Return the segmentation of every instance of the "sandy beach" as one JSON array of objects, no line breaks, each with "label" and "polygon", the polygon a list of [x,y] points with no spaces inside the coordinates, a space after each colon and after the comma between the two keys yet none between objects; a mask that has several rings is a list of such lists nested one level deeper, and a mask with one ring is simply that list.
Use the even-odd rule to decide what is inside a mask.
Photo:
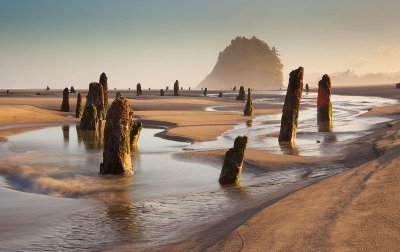
[{"label": "sandy beach", "polygon": [[[399,153],[400,105],[381,108],[374,108],[363,115],[363,117],[391,117],[392,121],[379,124],[371,133],[347,144],[344,151],[337,155],[319,157],[278,154],[259,149],[247,149],[245,156],[245,166],[268,171],[284,170],[294,165],[304,167],[321,164],[345,163],[351,169],[328,178],[305,183],[294,184],[286,189],[271,195],[241,211],[233,213],[227,218],[221,221],[209,223],[200,227],[182,241],[173,241],[169,244],[160,246],[133,244],[103,248],[113,251],[156,249],[170,251],[202,250],[219,251],[350,251],[358,250],[367,251],[394,251],[399,249],[400,218],[396,215],[399,204],[399,173],[396,168],[400,165]],[[133,107],[135,118],[143,121],[145,125],[166,128],[157,135],[163,138],[194,143],[214,140],[239,123],[245,122],[250,119],[232,111],[206,111],[206,107],[221,106],[234,108],[243,107],[243,103],[229,99],[200,96],[200,91],[177,97],[170,96],[160,97],[152,93],[136,98],[133,92],[125,91]],[[73,124],[79,122],[74,117],[76,95],[70,96],[71,113],[59,112],[61,101],[61,93],[57,92],[50,96],[37,96],[30,90],[0,97],[0,136],[5,142],[8,137],[18,133],[52,125]],[[211,163],[215,166],[220,166],[226,150],[187,151],[174,155],[177,159]],[[375,96],[396,99],[400,98],[400,90],[379,87],[362,88],[338,88],[336,92],[344,95]],[[256,116],[280,114],[281,106],[268,102],[255,103]]]}]

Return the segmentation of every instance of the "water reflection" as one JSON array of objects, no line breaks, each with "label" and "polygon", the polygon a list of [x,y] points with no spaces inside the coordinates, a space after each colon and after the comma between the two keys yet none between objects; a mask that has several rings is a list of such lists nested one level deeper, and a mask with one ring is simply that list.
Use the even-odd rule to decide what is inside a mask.
[{"label": "water reflection", "polygon": [[253,123],[253,119],[248,120],[246,122],[246,126],[248,127],[252,127]]},{"label": "water reflection", "polygon": [[[110,219],[112,227],[110,227],[113,231],[113,236],[117,238],[119,243],[125,243],[130,242],[134,239],[140,238],[142,230],[140,223],[138,219],[139,211],[134,203],[133,198],[131,191],[128,186],[124,186],[119,190],[113,193],[112,197],[109,197],[105,205],[107,209],[106,217]],[[122,182],[127,184],[132,183],[132,177],[123,178],[124,181]]]},{"label": "water reflection", "polygon": [[324,137],[324,141],[322,142],[327,143],[334,143],[338,141],[337,135],[335,133],[331,132],[329,134],[325,134]]},{"label": "water reflection", "polygon": [[69,140],[69,132],[70,126],[68,125],[63,125],[62,128],[64,143],[67,144],[68,144]]},{"label": "water reflection", "polygon": [[103,149],[104,145],[104,127],[99,127],[99,129],[95,130],[81,130],[79,125],[76,126],[76,127],[78,143],[82,143],[83,142],[87,150],[96,149]]},{"label": "water reflection", "polygon": [[299,152],[297,147],[296,142],[292,141],[294,142],[279,142],[279,146],[283,154],[292,155],[299,155]]},{"label": "water reflection", "polygon": [[332,132],[333,130],[333,123],[331,122],[318,122],[318,131],[321,132]]}]

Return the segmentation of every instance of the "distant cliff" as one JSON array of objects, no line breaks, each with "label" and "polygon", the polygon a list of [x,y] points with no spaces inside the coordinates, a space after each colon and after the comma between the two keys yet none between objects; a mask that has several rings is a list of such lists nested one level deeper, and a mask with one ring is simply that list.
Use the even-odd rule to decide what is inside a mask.
[{"label": "distant cliff", "polygon": [[236,37],[224,51],[219,54],[217,62],[212,71],[198,86],[198,88],[219,89],[230,89],[234,86],[244,85],[246,88],[263,89],[276,89],[282,87],[283,74],[282,71],[283,66],[275,47],[270,48],[267,43],[253,36],[250,40],[244,37]]}]

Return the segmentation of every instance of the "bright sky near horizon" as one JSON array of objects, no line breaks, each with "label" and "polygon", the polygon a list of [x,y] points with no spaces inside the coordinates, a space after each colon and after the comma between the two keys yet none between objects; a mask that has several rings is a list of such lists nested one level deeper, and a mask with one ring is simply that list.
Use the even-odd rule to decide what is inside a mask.
[{"label": "bright sky near horizon", "polygon": [[177,78],[183,87],[195,87],[212,69],[220,52],[238,35],[249,37],[254,35],[279,49],[284,66],[284,76],[300,65],[304,67],[307,74],[320,74],[351,69],[359,73],[400,71],[400,36],[398,15],[400,0],[338,0],[332,1],[310,0],[297,1],[283,0],[278,1],[256,0],[145,0],[141,1],[105,0],[0,0],[0,88],[42,88],[48,85],[54,89],[72,85],[77,88],[86,88],[90,82],[97,81],[101,72],[107,72],[110,88],[134,88],[139,81],[144,88],[159,88],[171,85]]}]

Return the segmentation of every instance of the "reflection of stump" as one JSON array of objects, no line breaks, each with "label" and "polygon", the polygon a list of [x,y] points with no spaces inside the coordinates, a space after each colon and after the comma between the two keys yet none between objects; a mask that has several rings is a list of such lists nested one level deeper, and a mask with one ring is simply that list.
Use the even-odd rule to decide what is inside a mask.
[{"label": "reflection of stump", "polygon": [[179,96],[179,83],[177,79],[174,84],[174,96]]},{"label": "reflection of stump", "polygon": [[207,96],[207,90],[208,92],[207,88],[205,88],[203,94],[205,96]]},{"label": "reflection of stump", "polygon": [[165,94],[164,90],[162,89],[160,89],[160,96],[164,96]]},{"label": "reflection of stump", "polygon": [[76,112],[76,118],[81,118],[82,116],[83,111],[82,96],[80,92],[79,91],[77,97]]},{"label": "reflection of stump", "polygon": [[244,86],[240,86],[240,88],[238,96],[237,95],[236,100],[244,101],[245,99],[245,95],[246,95],[245,93]]},{"label": "reflection of stump", "polygon": [[295,141],[297,131],[299,110],[300,102],[302,94],[303,86],[303,76],[304,70],[302,66],[290,73],[289,82],[286,95],[282,113],[280,133],[279,137],[279,141],[288,142]]},{"label": "reflection of stump", "polygon": [[317,111],[318,130],[321,132],[330,132],[332,129],[333,116],[332,114],[331,91],[331,83],[330,78],[326,73],[319,82],[318,87]]},{"label": "reflection of stump", "polygon": [[246,121],[246,126],[248,127],[252,127],[253,123],[253,120],[251,119]]},{"label": "reflection of stump", "polygon": [[142,94],[142,90],[141,85],[142,84],[138,83],[136,89],[137,96],[143,95]]},{"label": "reflection of stump", "polygon": [[223,165],[219,179],[219,183],[224,184],[236,183],[240,181],[240,177],[243,165],[244,154],[247,144],[248,139],[247,136],[237,136],[234,142],[234,147],[230,149],[226,152]]},{"label": "reflection of stump", "polygon": [[69,141],[69,132],[70,126],[68,125],[63,125],[62,127],[63,135],[64,143],[68,143]]},{"label": "reflection of stump", "polygon": [[248,88],[248,97],[244,110],[244,116],[253,116],[253,105],[251,93],[251,90],[252,89]]},{"label": "reflection of stump", "polygon": [[82,141],[84,145],[87,150],[96,149],[103,149],[104,143],[104,123],[101,123],[99,128],[95,130],[81,130],[79,126],[76,127],[78,139],[78,143],[82,143]]},{"label": "reflection of stump", "polygon": [[139,139],[140,135],[141,132],[143,128],[143,124],[140,122],[134,122],[131,127],[130,134],[130,143],[131,147],[133,147],[137,146],[137,143]]},{"label": "reflection of stump", "polygon": [[299,151],[298,150],[295,142],[279,142],[279,145],[281,150],[283,154],[288,155],[299,155]]},{"label": "reflection of stump", "polygon": [[66,87],[63,91],[63,98],[61,107],[61,111],[64,112],[68,112],[70,111],[69,102],[69,89],[67,88]]},{"label": "reflection of stump", "polygon": [[100,174],[113,174],[132,175],[133,171],[130,153],[130,124],[132,121],[133,114],[128,101],[125,97],[121,97],[114,100],[108,112],[104,132],[104,139],[105,141],[103,153],[103,162],[100,166]]},{"label": "reflection of stump", "polygon": [[101,84],[103,88],[104,104],[105,109],[107,109],[108,105],[108,85],[107,81],[108,79],[105,73],[104,72],[100,75],[99,84]]}]

